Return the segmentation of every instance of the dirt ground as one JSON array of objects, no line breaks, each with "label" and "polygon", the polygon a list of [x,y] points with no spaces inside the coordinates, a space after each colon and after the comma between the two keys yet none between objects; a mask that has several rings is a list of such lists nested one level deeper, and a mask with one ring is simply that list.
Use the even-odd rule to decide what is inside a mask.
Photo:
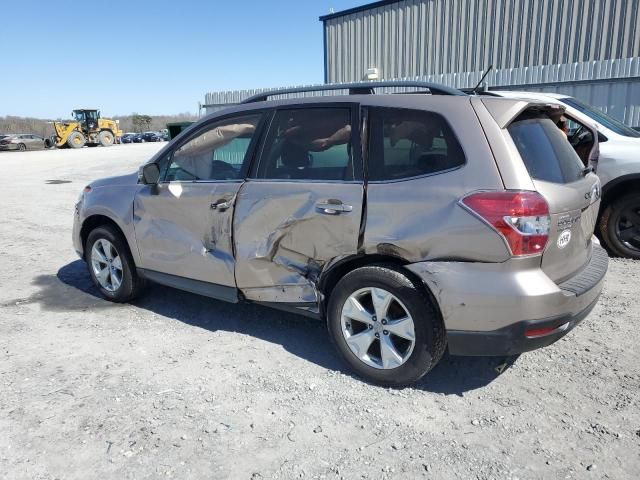
[{"label": "dirt ground", "polygon": [[253,305],[232,305],[155,285],[135,304],[117,305],[101,300],[71,246],[72,207],[79,192],[90,179],[132,171],[160,147],[157,143],[88,149],[0,154],[3,177],[0,198],[3,214],[0,232],[0,479],[88,479],[205,478],[210,479],[315,478],[630,479],[638,478],[640,470],[640,262],[612,259],[603,296],[592,314],[576,330],[551,347],[520,356],[501,375],[496,369],[504,359],[448,357],[415,387],[395,391],[370,385],[350,375],[338,360],[321,323]]}]

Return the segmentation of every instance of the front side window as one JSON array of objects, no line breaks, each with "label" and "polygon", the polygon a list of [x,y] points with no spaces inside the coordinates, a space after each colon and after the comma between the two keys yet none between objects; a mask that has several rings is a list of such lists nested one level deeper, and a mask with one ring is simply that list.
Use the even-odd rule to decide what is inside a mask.
[{"label": "front side window", "polygon": [[169,159],[164,174],[164,181],[200,181],[223,180],[235,180],[244,178],[246,166],[249,160],[248,155],[249,146],[259,123],[261,115],[247,115],[215,123],[178,148]]},{"label": "front side window", "polygon": [[280,110],[275,114],[264,146],[257,177],[265,179],[303,179],[308,180],[349,181],[355,178],[351,141],[351,110],[347,108],[322,108],[311,108]]},{"label": "front side window", "polygon": [[380,108],[370,108],[368,173],[370,181],[390,181],[436,173],[459,167],[465,163],[464,153],[459,142],[443,117],[433,112],[402,109]]}]

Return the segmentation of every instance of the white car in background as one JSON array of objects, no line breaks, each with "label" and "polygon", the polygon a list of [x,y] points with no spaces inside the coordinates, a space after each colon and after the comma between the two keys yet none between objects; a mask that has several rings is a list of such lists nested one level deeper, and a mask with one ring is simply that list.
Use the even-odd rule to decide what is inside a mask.
[{"label": "white car in background", "polygon": [[516,98],[533,99],[559,103],[566,108],[565,116],[568,121],[568,139],[575,145],[579,140],[580,135],[591,125],[595,125],[598,131],[599,151],[597,162],[592,159],[592,164],[601,180],[602,188],[602,201],[598,220],[597,233],[609,252],[622,257],[640,259],[640,133],[594,107],[584,103],[577,99],[563,94],[516,91],[484,91],[482,95]]}]

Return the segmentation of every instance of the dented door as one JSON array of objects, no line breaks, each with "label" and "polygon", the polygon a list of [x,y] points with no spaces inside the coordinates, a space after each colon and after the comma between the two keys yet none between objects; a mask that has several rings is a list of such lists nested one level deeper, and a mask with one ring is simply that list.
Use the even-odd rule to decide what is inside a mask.
[{"label": "dented door", "polygon": [[134,206],[134,219],[137,243],[139,248],[142,268],[154,271],[225,286],[235,287],[231,231],[234,202],[241,183],[222,183],[173,182],[152,186],[145,186],[136,196]]},{"label": "dented door", "polygon": [[161,171],[161,179],[158,185],[145,186],[137,194],[134,203],[134,225],[142,268],[171,275],[228,287],[235,287],[232,236],[232,222],[236,198],[247,172],[261,127],[262,113],[258,112],[237,114],[212,121],[189,135],[161,160],[157,162]]},{"label": "dented door", "polygon": [[236,256],[236,276],[237,286],[246,298],[253,301],[296,304],[317,302],[316,282],[323,268],[332,260],[357,253],[362,213],[363,188],[358,105],[351,103],[338,103],[281,108],[275,112],[265,139],[256,171],[242,187],[237,198],[234,219],[234,237]]},{"label": "dented door", "polygon": [[334,258],[356,253],[362,212],[362,184],[316,183],[308,184],[277,182],[246,182],[238,195],[235,217],[235,232],[237,261],[236,270],[237,286],[248,300],[271,302],[298,303],[316,302],[316,282],[321,269]]}]

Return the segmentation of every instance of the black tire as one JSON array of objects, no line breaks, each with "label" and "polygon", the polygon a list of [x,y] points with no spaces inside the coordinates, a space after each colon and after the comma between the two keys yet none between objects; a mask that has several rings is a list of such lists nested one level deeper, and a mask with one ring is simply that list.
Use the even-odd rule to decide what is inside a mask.
[{"label": "black tire", "polygon": [[25,144],[21,143],[18,146],[18,150],[21,151],[26,151],[27,149]]},{"label": "black tire", "polygon": [[[640,259],[640,192],[633,192],[622,196],[611,202],[604,210],[600,218],[598,228],[600,235],[606,249],[614,255],[621,257],[636,259]],[[627,228],[633,229],[636,233],[635,238],[620,238],[625,235],[625,229],[620,228],[621,224],[627,225]]]},{"label": "black tire", "polygon": [[104,147],[112,146],[114,144],[115,138],[112,132],[107,130],[103,130],[98,133],[97,139],[100,144]]},{"label": "black tire", "polygon": [[[111,301],[120,303],[129,301],[139,296],[145,285],[144,280],[137,275],[135,264],[126,241],[120,232],[113,227],[108,225],[103,225],[92,230],[88,235],[85,247],[85,260],[87,264],[91,278],[96,286],[105,298]],[[96,277],[92,263],[91,254],[94,244],[100,239],[106,239],[112,244],[121,260],[122,266],[122,281],[118,289],[114,291],[109,291],[102,286]]]},{"label": "black tire", "polygon": [[73,131],[68,135],[66,143],[71,148],[81,148],[85,146],[86,142],[86,138],[82,133],[77,131]]},{"label": "black tire", "polygon": [[[330,335],[340,355],[355,373],[367,380],[383,386],[400,387],[416,382],[433,368],[441,358],[446,348],[445,330],[440,316],[431,299],[418,280],[413,280],[409,274],[395,265],[373,265],[359,268],[348,273],[337,283],[330,297],[327,310],[327,322]],[[382,288],[388,291],[403,303],[414,321],[415,343],[412,352],[403,364],[393,369],[380,369],[368,365],[358,358],[350,349],[342,332],[341,315],[343,306],[351,294],[367,287]]]}]

